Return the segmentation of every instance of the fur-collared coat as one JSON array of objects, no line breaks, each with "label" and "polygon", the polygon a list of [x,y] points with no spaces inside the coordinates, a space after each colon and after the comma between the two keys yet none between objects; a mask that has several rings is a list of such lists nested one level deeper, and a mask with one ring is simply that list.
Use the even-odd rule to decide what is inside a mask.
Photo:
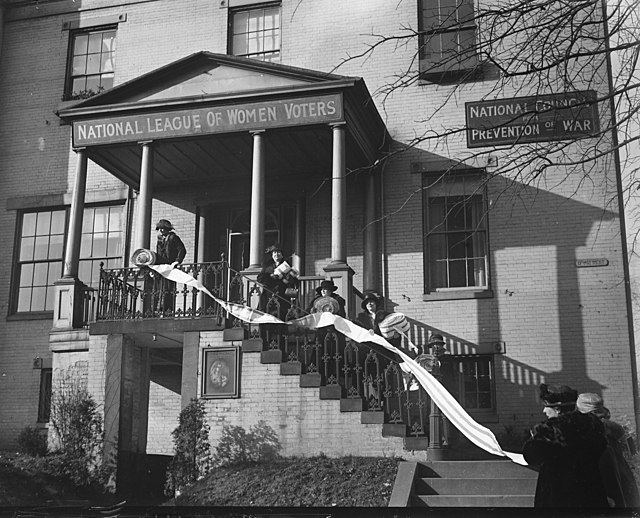
[{"label": "fur-collared coat", "polygon": [[607,445],[603,424],[595,416],[573,411],[536,425],[532,431],[532,437],[524,444],[523,453],[526,461],[533,466],[539,466],[539,472],[534,507],[572,507],[591,508],[608,507],[606,492],[600,473],[598,462]]}]

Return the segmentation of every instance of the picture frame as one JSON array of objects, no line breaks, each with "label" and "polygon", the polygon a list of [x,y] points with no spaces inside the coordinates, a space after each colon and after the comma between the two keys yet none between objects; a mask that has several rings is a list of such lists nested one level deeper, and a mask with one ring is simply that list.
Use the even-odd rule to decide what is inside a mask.
[{"label": "picture frame", "polygon": [[201,394],[203,398],[240,398],[240,347],[216,347],[203,349],[202,357]]}]

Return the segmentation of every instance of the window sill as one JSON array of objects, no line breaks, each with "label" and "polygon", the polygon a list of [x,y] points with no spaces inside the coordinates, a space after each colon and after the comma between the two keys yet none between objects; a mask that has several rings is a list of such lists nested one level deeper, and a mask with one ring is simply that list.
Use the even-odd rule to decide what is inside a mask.
[{"label": "window sill", "polygon": [[49,320],[53,319],[53,311],[44,311],[40,312],[20,313],[12,314],[7,316],[7,321],[16,321],[39,320]]},{"label": "window sill", "polygon": [[429,293],[423,294],[423,301],[459,300],[472,299],[494,298],[492,290],[476,290],[470,289],[468,290],[450,290],[436,291]]}]

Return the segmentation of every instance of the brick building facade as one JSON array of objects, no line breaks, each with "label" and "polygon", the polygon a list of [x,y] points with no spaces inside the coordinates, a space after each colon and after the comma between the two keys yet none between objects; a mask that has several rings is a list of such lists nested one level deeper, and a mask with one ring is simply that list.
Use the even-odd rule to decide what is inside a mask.
[{"label": "brick building facade", "polygon": [[[364,50],[374,34],[394,34],[403,26],[418,27],[421,2],[382,2],[203,0],[68,0],[1,2],[3,17],[0,56],[0,170],[4,243],[1,261],[10,266],[0,286],[0,422],[0,448],[15,447],[17,435],[25,426],[47,427],[46,400],[57,371],[72,365],[86,372],[90,390],[104,409],[107,436],[129,451],[169,454],[178,411],[193,397],[202,397],[204,349],[240,348],[240,397],[207,399],[214,443],[224,423],[249,427],[262,418],[278,432],[286,454],[410,454],[395,437],[383,439],[373,424],[359,425],[353,414],[335,415],[335,404],[301,392],[296,378],[278,378],[277,367],[258,363],[237,335],[225,341],[221,321],[198,318],[98,319],[75,314],[88,285],[97,290],[100,262],[108,269],[126,268],[135,248],[153,248],[152,227],[159,218],[169,218],[187,247],[186,264],[224,261],[250,276],[258,272],[264,246],[280,240],[305,277],[333,279],[347,300],[350,318],[360,311],[360,294],[372,288],[385,295],[387,309],[405,314],[411,323],[410,339],[420,347],[435,333],[445,336],[452,375],[449,385],[473,417],[498,433],[524,430],[542,417],[536,391],[539,382],[560,383],[602,394],[613,415],[634,424],[635,360],[625,288],[626,271],[615,166],[609,157],[597,161],[587,182],[559,167],[548,170],[543,182],[520,182],[521,172],[479,180],[515,148],[497,146],[491,158],[473,158],[464,135],[451,136],[446,142],[420,141],[414,145],[415,136],[444,123],[465,127],[465,103],[521,97],[517,91],[492,94],[496,82],[489,77],[467,82],[452,98],[447,87],[433,80],[417,81],[385,97],[376,94],[415,56],[415,45],[383,47],[366,60],[341,61]],[[465,198],[467,246],[462,282],[454,272],[458,264],[448,254],[438,263],[429,210],[445,199]],[[355,426],[365,426],[356,440],[342,441]],[[256,37],[262,40],[261,54],[251,54]],[[262,194],[254,192],[258,177],[264,183]],[[607,108],[600,106],[600,121],[607,118]],[[568,153],[583,153],[579,142]]]}]

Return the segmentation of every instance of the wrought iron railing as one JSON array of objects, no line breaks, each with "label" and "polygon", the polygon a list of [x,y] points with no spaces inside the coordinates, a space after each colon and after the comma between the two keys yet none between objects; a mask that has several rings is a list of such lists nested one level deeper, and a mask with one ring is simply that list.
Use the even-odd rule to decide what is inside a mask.
[{"label": "wrought iron railing", "polygon": [[82,327],[88,327],[88,325],[96,320],[96,298],[97,290],[89,286],[85,285],[81,287],[81,323]]},{"label": "wrought iron railing", "polygon": [[[191,286],[167,280],[149,267],[133,267],[113,269],[104,269],[101,264],[96,320],[127,320],[151,318],[174,318],[178,319],[204,317],[214,317],[221,323],[224,317],[224,312],[218,303]],[[226,299],[227,274],[227,264],[223,261],[213,262],[180,264],[178,268],[199,280],[213,295],[221,299]]]}]

